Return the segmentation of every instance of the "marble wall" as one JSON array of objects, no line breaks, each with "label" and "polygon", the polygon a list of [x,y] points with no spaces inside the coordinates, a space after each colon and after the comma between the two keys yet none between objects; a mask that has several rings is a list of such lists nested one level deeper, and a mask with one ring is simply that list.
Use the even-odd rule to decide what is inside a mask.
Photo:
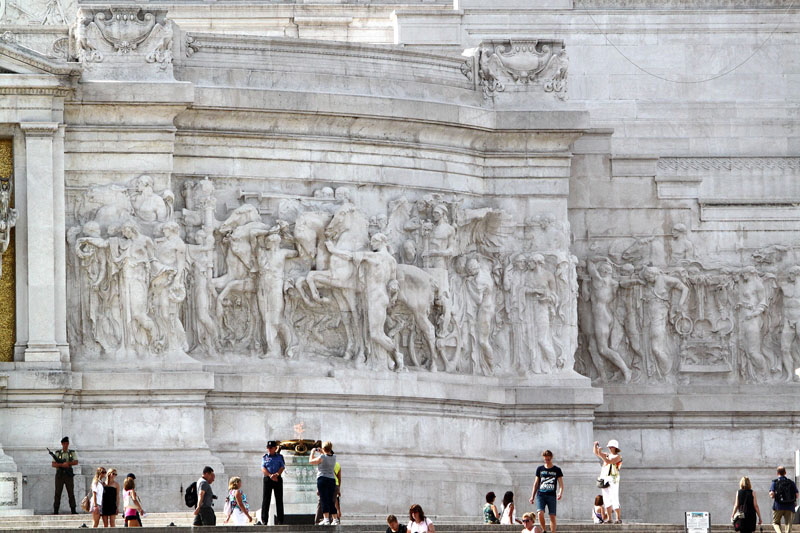
[{"label": "marble wall", "polygon": [[[40,450],[70,433],[85,472],[107,462],[143,473],[141,489],[160,510],[180,507],[180,493],[204,464],[245,478],[251,500],[259,501],[258,458],[267,439],[293,437],[299,423],[311,438],[332,439],[343,459],[352,508],[368,513],[402,512],[408,492],[439,516],[476,515],[485,492],[511,486],[522,504],[541,448],[551,448],[569,476],[569,494],[560,507],[564,517],[583,518],[594,491],[593,440],[620,439],[625,457],[623,507],[633,520],[679,522],[683,507],[699,505],[724,518],[730,493],[742,473],[764,482],[777,462],[788,462],[795,437],[796,286],[796,64],[780,60],[797,52],[797,10],[747,4],[748,10],[696,6],[671,10],[593,2],[386,2],[244,5],[73,5],[57,0],[23,12],[13,3],[1,14],[0,65],[9,76],[0,93],[4,132],[15,142],[17,327],[15,360],[0,367],[7,383],[0,421],[13,430],[0,443],[27,477],[26,506],[47,512],[52,473]],[[709,72],[720,73],[764,39],[750,62],[717,79],[694,83]],[[483,456],[494,468],[477,472],[473,456]],[[761,29],[777,24],[785,31],[766,36]],[[689,471],[677,482],[674,465]]]}]

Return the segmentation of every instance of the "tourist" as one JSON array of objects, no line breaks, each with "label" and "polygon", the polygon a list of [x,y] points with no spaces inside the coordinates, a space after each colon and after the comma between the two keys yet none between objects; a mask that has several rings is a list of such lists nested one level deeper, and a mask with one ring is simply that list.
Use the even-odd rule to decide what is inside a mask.
[{"label": "tourist", "polygon": [[537,467],[532,492],[530,503],[535,504],[540,526],[544,531],[545,527],[545,508],[547,508],[550,520],[550,533],[556,533],[557,522],[556,520],[557,500],[562,499],[564,486],[563,481],[563,474],[560,468],[552,463],[553,453],[549,450],[545,450],[541,453],[544,464]]},{"label": "tourist", "polygon": [[123,483],[123,508],[125,527],[142,527],[141,517],[145,514],[143,510],[139,499],[135,489],[135,476],[129,473]]},{"label": "tourist", "polygon": [[773,512],[772,523],[776,533],[781,533],[781,519],[785,520],[787,533],[791,532],[796,502],[798,498],[798,489],[795,483],[786,477],[786,470],[784,466],[779,466],[777,469],[778,478],[772,481],[769,491],[770,497],[774,499],[772,508]]},{"label": "tourist", "polygon": [[483,509],[483,513],[484,523],[489,524],[500,524],[499,515],[496,507],[494,503],[496,498],[495,492],[488,492],[485,497],[486,501],[485,505]]},{"label": "tourist", "polygon": [[101,515],[104,527],[116,527],[116,516],[119,512],[119,507],[120,487],[117,481],[117,470],[112,468],[107,471],[106,482],[103,491],[101,505]]},{"label": "tourist", "polygon": [[400,524],[396,516],[392,514],[388,515],[386,520],[388,525],[386,533],[407,533],[407,526]]},{"label": "tourist", "polygon": [[757,501],[756,495],[752,489],[751,483],[749,478],[745,476],[741,478],[739,485],[739,489],[736,494],[731,517],[732,522],[738,512],[742,512],[744,516],[739,529],[740,533],[754,533],[756,525],[756,516],[758,519],[758,524],[762,524],[761,513]]},{"label": "tourist", "polygon": [[273,440],[267,441],[267,453],[262,456],[262,463],[263,485],[261,515],[261,522],[264,526],[268,524],[272,492],[275,494],[276,514],[275,525],[282,525],[284,521],[283,486],[282,474],[285,469],[285,462],[283,457],[278,450],[278,443]]},{"label": "tourist", "polygon": [[594,504],[592,513],[592,517],[593,523],[598,524],[604,523],[608,520],[608,516],[605,508],[602,494],[596,496],[594,500]]},{"label": "tourist", "polygon": [[435,533],[435,527],[433,523],[430,519],[426,518],[423,510],[419,504],[412,504],[409,510],[409,514],[410,520],[407,529],[408,533]]},{"label": "tourist", "polygon": [[59,513],[62,491],[66,487],[69,505],[71,510],[71,514],[77,514],[77,507],[74,492],[74,473],[72,467],[78,464],[77,454],[74,450],[69,450],[69,437],[67,435],[61,439],[61,445],[62,449],[52,453],[54,459],[51,463],[52,468],[56,468],[55,481],[54,510],[54,515]]},{"label": "tourist", "polygon": [[95,474],[91,483],[90,512],[92,514],[93,528],[97,528],[99,524],[101,515],[101,507],[103,499],[104,482],[106,471],[103,467],[97,467]]},{"label": "tourist", "polygon": [[[341,518],[340,497],[341,493],[340,486],[341,488],[341,467],[339,462],[337,461],[334,467],[334,471],[336,483],[334,501],[336,509],[335,515],[332,515],[332,521],[336,521],[336,524],[340,524]],[[323,518],[320,494],[317,491],[317,497],[318,497],[314,521],[317,525]]]},{"label": "tourist", "polygon": [[235,476],[230,478],[228,486],[229,491],[226,500],[226,518],[224,523],[228,523],[232,517],[234,525],[247,525],[254,520],[249,511],[246,496],[241,489],[242,481],[240,477]]},{"label": "tourist", "polygon": [[515,515],[514,495],[512,491],[506,491],[503,497],[503,508],[501,515],[500,524],[507,525],[512,525],[516,523],[522,523]]},{"label": "tourist", "polygon": [[197,482],[197,495],[198,493],[197,505],[193,513],[195,517],[193,523],[194,526],[212,526],[216,525],[216,516],[214,512],[213,505],[214,494],[211,485],[215,479],[215,474],[213,468],[205,466],[201,477]]},{"label": "tourist", "polygon": [[336,462],[336,456],[333,452],[332,443],[329,441],[325,441],[320,448],[312,449],[309,458],[309,464],[317,466],[317,485],[322,509],[323,519],[320,525],[336,525],[340,522],[336,517],[331,520],[331,516],[336,514],[335,499],[335,492],[336,484],[334,471]]},{"label": "tourist", "polygon": [[602,461],[601,473],[600,478],[605,481],[606,486],[601,489],[607,516],[606,520],[610,523],[612,518],[612,510],[616,515],[616,519],[613,523],[622,524],[619,496],[620,470],[622,463],[618,441],[612,439],[607,443],[608,452],[603,452],[600,447],[599,442],[595,441],[593,447],[594,454]]},{"label": "tourist", "polygon": [[521,521],[524,527],[521,533],[542,533],[543,531],[539,525],[535,525],[535,514],[529,512],[524,514]]}]

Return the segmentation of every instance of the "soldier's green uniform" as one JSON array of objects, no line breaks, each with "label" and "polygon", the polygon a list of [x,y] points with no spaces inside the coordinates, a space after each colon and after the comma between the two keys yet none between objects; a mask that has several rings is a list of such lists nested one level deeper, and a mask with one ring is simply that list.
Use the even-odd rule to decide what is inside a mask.
[{"label": "soldier's green uniform", "polygon": [[[58,515],[63,488],[66,487],[69,504],[72,514],[77,514],[77,508],[74,493],[74,474],[72,466],[67,467],[56,467],[55,484],[54,507],[54,513]],[[54,452],[58,460],[65,463],[70,463],[78,461],[76,452],[67,448],[67,450],[62,449]],[[65,436],[62,440],[62,448],[64,443],[69,443],[69,439]]]}]

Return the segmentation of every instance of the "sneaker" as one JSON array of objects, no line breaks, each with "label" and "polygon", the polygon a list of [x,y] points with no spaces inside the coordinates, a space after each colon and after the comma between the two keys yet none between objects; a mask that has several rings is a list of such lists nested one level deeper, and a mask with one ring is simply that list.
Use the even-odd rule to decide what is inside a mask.
[{"label": "sneaker", "polygon": [[340,524],[340,522],[338,518],[334,518],[332,522],[332,525],[336,526]]},{"label": "sneaker", "polygon": [[321,526],[327,526],[331,524],[329,519],[328,518],[324,518],[320,523]]}]

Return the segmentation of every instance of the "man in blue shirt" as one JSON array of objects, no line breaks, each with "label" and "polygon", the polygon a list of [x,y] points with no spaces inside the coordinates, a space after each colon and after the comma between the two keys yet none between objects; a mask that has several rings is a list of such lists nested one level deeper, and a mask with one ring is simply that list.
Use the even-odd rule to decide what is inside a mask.
[{"label": "man in blue shirt", "polygon": [[786,533],[791,533],[793,519],[796,502],[798,498],[798,489],[794,482],[786,477],[786,470],[784,466],[779,466],[777,469],[778,478],[772,481],[769,491],[770,497],[774,499],[773,508],[773,527],[777,533],[781,533],[780,523],[783,517],[786,523]]},{"label": "man in blue shirt", "polygon": [[283,489],[282,474],[285,469],[285,464],[284,459],[278,451],[278,446],[277,442],[272,440],[267,442],[267,454],[263,455],[262,460],[263,486],[261,517],[261,523],[265,525],[268,523],[271,498],[273,489],[275,493],[276,511],[276,520],[275,525],[282,525],[284,520]]},{"label": "man in blue shirt", "polygon": [[556,533],[556,513],[557,501],[562,498],[564,486],[563,481],[563,474],[560,468],[552,463],[553,453],[549,450],[543,450],[542,457],[544,464],[537,467],[530,503],[535,504],[541,528],[545,531],[545,508],[547,508],[550,520],[550,533]]}]

